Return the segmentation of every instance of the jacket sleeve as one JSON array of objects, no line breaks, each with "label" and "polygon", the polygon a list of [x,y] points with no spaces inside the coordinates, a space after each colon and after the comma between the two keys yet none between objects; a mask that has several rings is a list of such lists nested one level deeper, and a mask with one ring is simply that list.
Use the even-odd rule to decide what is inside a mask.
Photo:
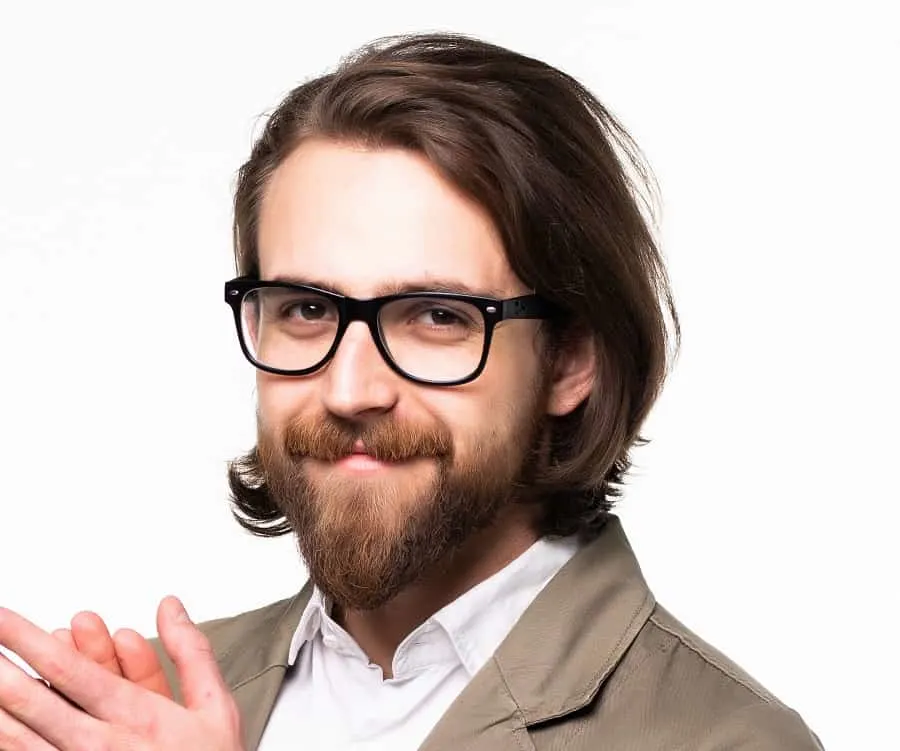
[{"label": "jacket sleeve", "polygon": [[714,728],[710,728],[710,736],[702,746],[702,751],[825,751],[822,743],[796,712],[776,703],[761,702],[744,707],[728,716]]}]

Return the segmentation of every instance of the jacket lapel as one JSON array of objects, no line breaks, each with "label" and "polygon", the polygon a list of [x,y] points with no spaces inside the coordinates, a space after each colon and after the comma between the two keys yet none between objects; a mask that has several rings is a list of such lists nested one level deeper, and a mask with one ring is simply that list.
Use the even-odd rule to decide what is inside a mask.
[{"label": "jacket lapel", "polygon": [[432,731],[420,747],[420,751],[529,751],[534,749],[528,734],[523,716],[493,659],[477,674]]},{"label": "jacket lapel", "polygon": [[498,649],[491,661],[476,675],[423,743],[420,751],[474,751],[534,749],[526,728],[531,725],[564,716],[588,706],[651,614],[655,604],[617,517],[611,515],[597,539],[582,548],[558,573],[531,604]]},{"label": "jacket lapel", "polygon": [[258,611],[258,617],[249,627],[245,625],[232,643],[227,645],[218,658],[223,677],[231,689],[241,713],[245,748],[251,751],[257,748],[288,668],[289,647],[295,630],[312,592],[312,587],[309,583],[294,597]]}]

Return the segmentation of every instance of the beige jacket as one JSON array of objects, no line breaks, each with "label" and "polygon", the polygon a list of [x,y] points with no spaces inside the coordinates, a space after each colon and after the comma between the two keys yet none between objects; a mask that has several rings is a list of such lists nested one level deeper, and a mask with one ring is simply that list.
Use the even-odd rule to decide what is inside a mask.
[{"label": "beige jacket", "polygon": [[[540,593],[484,668],[475,676],[421,746],[421,751],[790,751],[821,751],[821,745],[802,719],[728,659],[697,637],[654,601],[618,519],[612,516],[598,538],[576,554]],[[289,643],[312,590],[309,583],[297,596],[254,611],[200,625],[211,641],[225,679],[241,709],[247,751],[256,750],[286,671]],[[170,662],[166,664],[176,694]],[[308,749],[299,738],[297,749]]]}]

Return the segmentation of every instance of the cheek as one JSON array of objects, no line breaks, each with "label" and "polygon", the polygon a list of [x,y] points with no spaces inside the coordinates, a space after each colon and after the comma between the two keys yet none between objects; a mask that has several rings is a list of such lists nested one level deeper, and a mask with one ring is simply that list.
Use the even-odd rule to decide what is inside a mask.
[{"label": "cheek", "polygon": [[544,354],[536,325],[529,321],[512,321],[505,327],[496,330],[484,372],[478,380],[483,380],[492,389],[511,389],[517,391],[535,383],[543,363]]},{"label": "cheek", "polygon": [[503,331],[494,341],[483,374],[471,385],[476,393],[479,404],[481,422],[489,422],[493,419],[509,421],[524,411],[529,413],[534,409],[535,394],[543,378],[543,365],[534,339],[525,332]]},{"label": "cheek", "polygon": [[492,423],[505,424],[524,412],[530,412],[534,407],[535,396],[543,376],[541,358],[535,332],[529,328],[525,331],[498,331],[493,341],[487,363],[481,375],[470,384],[433,391],[428,398],[434,411],[455,429],[484,433]]},{"label": "cheek", "polygon": [[481,462],[485,456],[495,455],[505,449],[515,451],[522,443],[527,441],[536,407],[536,399],[533,381],[520,370],[518,379],[513,384],[505,380],[496,384],[490,384],[480,378],[468,387],[460,387],[435,396],[430,400],[429,411],[449,428],[452,433],[457,463]]},{"label": "cheek", "polygon": [[307,409],[313,392],[312,385],[304,379],[280,377],[258,370],[257,375],[257,391],[258,413],[261,423],[266,426],[280,426]]},{"label": "cheek", "polygon": [[509,399],[495,398],[488,400],[468,401],[443,418],[452,431],[454,446],[454,464],[458,467],[477,467],[481,471],[490,471],[489,466],[499,472],[505,471],[502,465],[504,458],[518,454],[525,440],[521,412],[523,406],[512,403]]}]

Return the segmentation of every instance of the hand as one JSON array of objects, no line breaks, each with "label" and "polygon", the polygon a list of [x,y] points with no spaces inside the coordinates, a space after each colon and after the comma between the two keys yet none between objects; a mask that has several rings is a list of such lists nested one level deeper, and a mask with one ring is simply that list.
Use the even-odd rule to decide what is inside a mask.
[{"label": "hand", "polygon": [[179,600],[167,597],[159,606],[158,627],[163,646],[174,663],[184,695],[185,706],[112,672],[57,637],[53,637],[12,611],[0,607],[0,644],[18,655],[52,684],[59,695],[0,655],[0,750],[7,751],[144,751],[183,749],[202,751],[241,751],[239,712],[218,669],[207,638],[191,623]]},{"label": "hand", "polygon": [[105,622],[96,614],[82,611],[71,620],[71,629],[59,629],[53,632],[53,636],[111,672],[160,695],[172,699],[172,693],[156,652],[147,640],[141,634],[129,629],[121,629],[111,636]]}]

